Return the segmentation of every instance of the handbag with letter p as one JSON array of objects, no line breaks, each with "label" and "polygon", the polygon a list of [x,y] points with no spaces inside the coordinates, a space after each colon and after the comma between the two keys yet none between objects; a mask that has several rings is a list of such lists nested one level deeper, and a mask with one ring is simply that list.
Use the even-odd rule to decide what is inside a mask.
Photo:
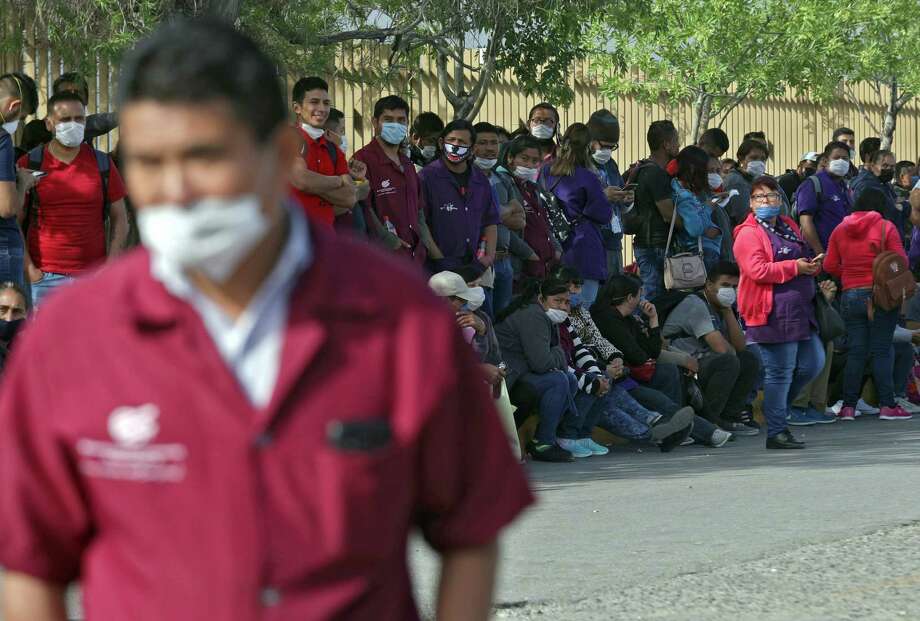
[{"label": "handbag with letter p", "polygon": [[683,252],[671,255],[670,250],[676,222],[678,216],[676,208],[671,220],[664,261],[663,270],[665,288],[669,290],[695,289],[705,286],[707,274],[703,257],[702,239],[698,237],[698,253],[688,252]]}]

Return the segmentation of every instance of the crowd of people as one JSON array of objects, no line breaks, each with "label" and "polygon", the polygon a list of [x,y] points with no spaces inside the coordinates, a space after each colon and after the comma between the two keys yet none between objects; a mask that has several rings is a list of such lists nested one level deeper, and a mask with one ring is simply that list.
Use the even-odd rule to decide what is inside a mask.
[{"label": "crowd of people", "polygon": [[[898,159],[873,136],[858,142],[852,129],[839,127],[822,150],[804,153],[795,170],[770,171],[774,146],[762,131],[748,132],[729,159],[730,139],[720,128],[707,129],[696,143],[682,148],[679,130],[668,120],[653,121],[647,131],[648,157],[621,167],[615,157],[623,131],[616,116],[604,108],[565,128],[554,105],[539,102],[513,131],[486,121],[443,120],[430,111],[414,115],[406,100],[393,94],[375,102],[372,141],[350,154],[343,113],[333,108],[328,85],[320,76],[298,79],[289,96],[301,153],[290,173],[290,208],[304,210],[311,225],[367,240],[411,264],[455,312],[458,331],[477,355],[516,454],[543,461],[564,462],[610,452],[593,434],[598,427],[632,443],[652,443],[665,452],[690,443],[720,448],[736,436],[765,434],[767,449],[803,449],[789,427],[850,421],[863,413],[898,422],[920,411],[914,386],[915,344],[920,342],[920,297],[913,297],[912,271],[920,267],[920,195],[917,162]],[[96,150],[93,140],[118,126],[116,114],[87,114],[88,84],[79,74],[67,73],[56,80],[45,110],[38,110],[35,82],[23,73],[0,75],[0,282],[0,335],[4,356],[25,316],[39,308],[55,291],[116,257],[137,240],[130,200],[118,169],[118,154]],[[532,438],[519,447],[518,431],[531,415],[539,418]],[[635,264],[624,265],[624,240],[630,235]],[[878,408],[862,399],[870,379]],[[37,117],[17,134],[18,124],[32,114]],[[762,418],[754,416],[762,390]]]}]

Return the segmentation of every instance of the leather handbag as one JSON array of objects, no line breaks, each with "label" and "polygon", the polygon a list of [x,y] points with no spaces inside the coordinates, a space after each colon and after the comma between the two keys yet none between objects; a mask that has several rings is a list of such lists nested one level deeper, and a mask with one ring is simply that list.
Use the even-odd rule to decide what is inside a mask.
[{"label": "leather handbag", "polygon": [[818,291],[815,297],[815,315],[818,326],[819,335],[823,343],[828,343],[845,334],[846,332],[846,327],[843,319],[837,311],[826,299],[822,293]]},{"label": "leather handbag", "polygon": [[690,252],[683,252],[675,254],[670,254],[671,245],[677,218],[676,209],[671,220],[664,261],[663,270],[665,289],[672,290],[697,289],[705,285],[707,274],[703,257],[702,239],[698,237],[698,253]]}]

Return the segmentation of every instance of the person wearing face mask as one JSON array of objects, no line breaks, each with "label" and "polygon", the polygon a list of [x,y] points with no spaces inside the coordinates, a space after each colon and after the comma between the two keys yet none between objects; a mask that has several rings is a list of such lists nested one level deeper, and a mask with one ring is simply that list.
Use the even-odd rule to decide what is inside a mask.
[{"label": "person wearing face mask", "polygon": [[[515,281],[519,282],[528,277],[542,279],[547,276],[562,256],[562,250],[552,231],[544,196],[536,182],[541,161],[540,142],[528,135],[520,135],[512,140],[501,152],[502,164],[496,168],[494,178],[502,213],[503,221],[511,232],[510,247]],[[496,302],[496,313],[500,312]]]},{"label": "person wearing face mask", "polygon": [[301,158],[294,164],[291,176],[292,193],[307,215],[322,225],[332,228],[336,217],[337,207],[340,214],[353,209],[357,201],[357,192],[355,182],[340,144],[327,139],[325,127],[331,108],[328,83],[318,77],[306,77],[298,80],[292,89],[293,111],[296,116],[296,130],[302,139]]},{"label": "person wearing face mask", "polygon": [[[484,621],[490,616],[499,534],[533,500],[524,473],[514,458],[474,355],[458,333],[457,319],[421,280],[379,250],[313,223],[288,196],[289,174],[302,142],[290,128],[277,65],[254,41],[223,20],[171,20],[134,48],[120,64],[120,145],[144,245],[94,276],[59,291],[21,336],[0,392],[0,564],[5,569],[0,600],[21,619],[65,619],[64,585],[80,577],[83,601],[92,618],[144,620],[261,619],[268,607],[277,618],[417,619],[405,550],[410,532],[420,531],[438,552],[442,566],[437,607],[443,617]],[[143,559],[144,572],[124,572],[126,559]],[[182,581],[158,578],[182,567]]]},{"label": "person wearing face mask", "polygon": [[683,149],[677,156],[677,175],[672,181],[673,200],[680,219],[680,225],[676,229],[676,244],[678,252],[702,252],[707,271],[714,269],[720,259],[723,231],[713,223],[713,208],[719,208],[707,199],[712,185],[709,170],[710,158],[701,147],[691,146]]},{"label": "person wearing face mask", "polygon": [[795,170],[788,170],[782,175],[777,178],[778,183],[787,197],[793,197],[801,183],[813,175],[817,173],[817,166],[819,155],[817,152],[810,151],[802,155],[799,164]]},{"label": "person wearing face mask", "polygon": [[79,96],[69,91],[64,91],[49,98],[46,125],[55,137],[48,145],[38,147],[18,160],[19,167],[39,170],[46,174],[26,197],[21,224],[26,240],[25,269],[31,284],[32,301],[35,308],[42,306],[48,295],[73,279],[120,255],[125,246],[128,232],[128,218],[125,204],[126,190],[118,170],[107,154],[98,151],[84,142],[86,117],[84,104]]},{"label": "person wearing face mask", "polygon": [[846,184],[846,176],[850,169],[849,148],[845,143],[831,142],[825,147],[824,154],[828,160],[827,170],[819,171],[814,177],[819,183],[804,183],[799,186],[795,198],[796,212],[800,221],[802,235],[816,256],[824,253],[832,233],[850,211],[852,203],[851,194]]},{"label": "person wearing face mask", "polygon": [[895,173],[896,156],[890,150],[879,150],[867,155],[864,166],[859,173],[850,183],[850,188],[854,205],[863,192],[870,188],[878,191],[885,197],[884,206],[881,211],[882,217],[893,225],[901,235],[903,244],[904,231],[909,223],[909,211],[904,209],[904,204],[899,201],[892,183]]},{"label": "person wearing face mask", "polygon": [[601,283],[606,280],[609,274],[602,230],[609,227],[613,216],[613,208],[595,171],[590,151],[591,135],[587,126],[581,123],[575,123],[566,130],[556,159],[542,168],[540,185],[543,190],[554,195],[573,227],[563,247],[563,263],[577,270],[585,280],[582,295],[587,305],[593,304]]},{"label": "person wearing face mask", "polygon": [[549,103],[540,102],[531,109],[528,118],[526,129],[535,139],[539,140],[544,159],[549,160],[555,156],[557,147],[556,137],[559,130],[560,117],[557,109]]},{"label": "person wearing face mask", "polygon": [[435,112],[423,112],[418,115],[413,122],[410,131],[410,158],[418,171],[438,158],[438,143],[440,135],[445,126],[444,122]]},{"label": "person wearing face mask", "polygon": [[471,266],[481,275],[487,271],[494,261],[497,238],[497,226],[501,221],[488,178],[473,164],[472,147],[477,139],[472,123],[464,120],[454,120],[445,127],[439,142],[442,157],[419,172],[426,221],[430,228],[433,241],[428,263],[431,271],[451,270],[464,266]]},{"label": "person wearing face mask", "polygon": [[606,197],[611,204],[613,214],[609,225],[601,228],[607,257],[608,274],[617,274],[622,272],[622,246],[623,234],[622,213],[631,206],[634,200],[634,192],[622,189],[625,184],[617,163],[613,158],[613,153],[618,150],[620,137],[620,125],[618,119],[609,110],[603,109],[595,112],[590,117],[587,125],[591,136],[591,154]]},{"label": "person wearing face mask", "polygon": [[[352,209],[338,207],[334,209],[335,216],[334,227],[337,231],[350,233],[363,237],[367,237],[367,226],[363,210],[357,205]],[[348,146],[344,113],[332,107],[325,125],[325,136],[328,143],[339,145],[343,154],[347,154]],[[367,168],[365,162],[352,158],[349,162],[349,171],[356,187],[356,197],[359,202],[364,201],[369,195],[370,187],[367,181]]]},{"label": "person wearing face mask", "polygon": [[[725,191],[737,190],[737,194],[731,197],[726,207],[727,212],[731,218],[732,226],[735,227],[746,219],[751,210],[750,203],[751,185],[754,180],[766,174],[768,160],[771,154],[769,144],[763,139],[759,137],[752,137],[744,140],[739,147],[737,154],[739,167],[724,177],[723,187]],[[784,214],[789,214],[791,210],[788,197],[781,191]],[[763,135],[757,132],[757,136]]]},{"label": "person wearing face mask", "polygon": [[0,282],[0,372],[4,369],[15,340],[18,334],[25,324],[29,309],[27,297],[22,288],[12,281]]},{"label": "person wearing face mask", "polygon": [[19,126],[21,119],[35,112],[37,101],[37,93],[34,81],[20,72],[0,75],[0,251],[10,259],[0,266],[0,281],[11,281],[24,286],[24,245],[17,219],[20,214],[26,193],[35,185],[37,179],[30,170],[22,169],[17,170],[13,137]]},{"label": "person wearing face mask", "polygon": [[767,424],[766,449],[801,449],[805,446],[788,429],[788,420],[792,414],[793,402],[805,386],[820,374],[825,362],[825,347],[819,336],[814,304],[816,292],[815,275],[821,271],[822,255],[816,258],[793,219],[782,214],[781,191],[775,180],[764,177],[755,180],[752,189],[752,205],[754,210],[735,232],[735,255],[739,264],[741,276],[738,291],[738,307],[746,326],[748,340],[759,345],[765,370],[763,411]]},{"label": "person wearing face mask", "polygon": [[906,245],[912,234],[913,226],[910,221],[911,210],[909,202],[909,196],[916,182],[917,169],[914,162],[907,160],[901,160],[895,166],[895,173],[892,185],[897,200],[899,204],[899,210],[904,214],[905,220],[905,225],[902,231],[904,235]]}]

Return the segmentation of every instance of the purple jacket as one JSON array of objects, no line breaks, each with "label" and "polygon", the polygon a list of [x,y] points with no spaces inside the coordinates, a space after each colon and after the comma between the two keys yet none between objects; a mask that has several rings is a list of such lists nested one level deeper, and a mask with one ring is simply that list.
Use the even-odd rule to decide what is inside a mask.
[{"label": "purple jacket", "polygon": [[577,224],[573,235],[569,237],[564,249],[563,263],[578,270],[582,278],[602,281],[608,278],[606,253],[601,232],[601,227],[609,227],[614,210],[605,195],[600,181],[596,174],[586,168],[578,167],[572,175],[564,177],[553,177],[549,171],[550,165],[546,165],[543,170],[541,180],[545,188],[555,195],[569,218],[577,219]]},{"label": "purple jacket", "polygon": [[916,270],[920,265],[920,229],[916,228],[913,228],[910,240],[909,252],[908,253],[909,265],[912,270]]},{"label": "purple jacket", "polygon": [[466,188],[461,188],[453,174],[448,170],[442,160],[438,159],[424,168],[419,174],[424,213],[434,240],[444,255],[444,260],[430,262],[436,271],[455,269],[464,265],[478,266],[481,272],[486,268],[474,259],[485,227],[499,224],[500,218],[488,178],[470,162],[471,173]]}]

